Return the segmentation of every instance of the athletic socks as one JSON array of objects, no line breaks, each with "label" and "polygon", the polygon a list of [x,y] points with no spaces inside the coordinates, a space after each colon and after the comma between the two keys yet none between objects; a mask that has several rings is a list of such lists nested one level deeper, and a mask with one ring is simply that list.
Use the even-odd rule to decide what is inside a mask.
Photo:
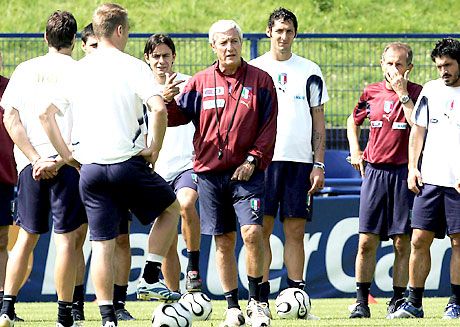
[{"label": "athletic socks", "polygon": [[262,276],[258,277],[254,277],[248,276],[249,296],[249,300],[253,299],[257,301],[259,301],[260,297],[260,285],[262,282]]},{"label": "athletic socks", "polygon": [[407,301],[412,303],[416,308],[421,308],[422,306],[422,302],[424,290],[424,287],[409,287],[409,295],[407,299]]},{"label": "athletic socks", "polygon": [[163,258],[163,256],[158,255],[150,253],[149,253],[147,257],[146,266],[145,264],[144,271],[142,277],[147,283],[151,284],[155,283],[159,281],[159,277],[161,270],[161,265]]},{"label": "athletic socks", "polygon": [[0,312],[0,314],[7,314],[9,318],[13,320],[15,316],[15,311],[14,306],[16,302],[17,298],[16,296],[8,295],[4,295],[3,299],[3,303],[2,308]]},{"label": "athletic socks", "polygon": [[116,284],[114,284],[114,295],[113,299],[114,307],[115,310],[124,309],[126,300],[127,291],[128,285],[121,286]]},{"label": "athletic socks", "polygon": [[58,301],[58,321],[62,326],[67,327],[72,327],[73,323],[73,320],[71,312],[72,312],[72,302]]},{"label": "athletic socks", "polygon": [[199,262],[200,252],[199,250],[197,251],[187,251],[188,260],[187,271],[187,272],[191,271],[195,271],[199,272]]},{"label": "athletic socks", "polygon": [[84,304],[84,285],[76,285],[74,289],[72,308],[74,309],[83,310]]},{"label": "athletic socks", "polygon": [[270,292],[270,285],[269,281],[267,281],[260,284],[259,292],[260,290],[259,301],[262,302],[267,303],[268,305],[268,300]]},{"label": "athletic socks", "polygon": [[116,325],[117,323],[117,321],[115,312],[113,304],[108,303],[106,304],[99,305],[99,308],[102,319],[102,326],[105,326],[106,322],[115,322]]},{"label": "athletic socks", "polygon": [[291,280],[288,276],[287,278],[287,283],[289,288],[298,288],[304,290],[305,286],[305,281],[301,280]]},{"label": "athletic socks", "polygon": [[235,308],[241,309],[238,303],[238,288],[235,289],[224,293],[225,298],[227,302],[228,309]]},{"label": "athletic socks", "polygon": [[449,300],[449,304],[453,304],[460,305],[460,285],[451,284],[451,290],[452,294]]},{"label": "athletic socks", "polygon": [[392,300],[398,300],[404,298],[405,293],[406,289],[406,287],[403,287],[393,286],[393,295]]},{"label": "athletic socks", "polygon": [[358,282],[356,283],[357,295],[357,301],[355,302],[360,303],[366,305],[368,305],[368,298],[369,296],[371,283],[364,283]]}]

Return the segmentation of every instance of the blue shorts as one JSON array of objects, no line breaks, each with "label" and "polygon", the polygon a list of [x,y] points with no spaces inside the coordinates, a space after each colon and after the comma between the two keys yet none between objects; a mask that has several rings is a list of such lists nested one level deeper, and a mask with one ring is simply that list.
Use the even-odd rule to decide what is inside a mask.
[{"label": "blue shorts", "polygon": [[263,217],[264,175],[262,171],[255,171],[249,181],[234,181],[230,180],[235,170],[230,171],[207,173],[197,173],[198,181],[198,186],[201,232],[206,235],[221,235],[227,233],[237,231],[236,220],[238,219],[240,226],[247,225],[262,225]]},{"label": "blue shorts", "polygon": [[41,180],[37,181],[32,178],[32,166],[28,165],[19,173],[17,202],[18,210],[16,220],[16,224],[28,232],[35,234],[42,234],[49,231],[49,214],[51,212],[55,233],[64,233],[71,232],[87,222],[85,211],[80,198],[78,189],[79,179],[79,174],[75,168],[65,165],[59,169],[58,173],[53,179]]},{"label": "blue shorts", "polygon": [[13,219],[13,214],[12,206],[14,198],[14,185],[0,183],[0,226],[5,226],[12,225]]},{"label": "blue shorts", "polygon": [[266,188],[264,214],[275,217],[279,208],[279,215],[282,222],[286,218],[303,218],[311,222],[312,210],[312,196],[309,200],[308,190],[311,188],[310,177],[313,165],[308,163],[291,162],[285,161],[274,161],[269,166],[265,172],[265,190]]},{"label": "blue shorts", "polygon": [[129,228],[130,224],[132,221],[132,215],[130,211],[126,211],[122,216],[119,228],[119,234],[121,235],[125,234],[129,234]]},{"label": "blue shorts", "polygon": [[113,239],[120,234],[120,224],[129,210],[145,225],[152,223],[157,217],[175,201],[175,194],[167,182],[156,173],[152,171],[145,159],[137,155],[124,162],[113,164],[84,164],[81,169],[80,176],[80,192],[88,217],[90,233],[90,239],[96,241]]},{"label": "blue shorts", "polygon": [[173,189],[176,194],[182,188],[186,187],[194,190],[197,191],[197,177],[195,173],[194,174],[193,169],[189,169],[182,172],[171,181],[170,180],[169,184]]},{"label": "blue shorts", "polygon": [[381,240],[384,241],[395,235],[410,234],[411,230],[410,225],[410,212],[412,207],[414,195],[408,188],[407,181],[408,170],[406,165],[372,164],[368,163],[365,172],[365,177],[362,183],[360,195],[359,220],[359,232],[379,235]]},{"label": "blue shorts", "polygon": [[460,233],[460,195],[453,187],[445,187],[428,184],[424,184],[420,189],[420,193],[415,197],[412,218],[412,228],[430,231],[435,233],[435,237],[442,239],[447,235]]}]

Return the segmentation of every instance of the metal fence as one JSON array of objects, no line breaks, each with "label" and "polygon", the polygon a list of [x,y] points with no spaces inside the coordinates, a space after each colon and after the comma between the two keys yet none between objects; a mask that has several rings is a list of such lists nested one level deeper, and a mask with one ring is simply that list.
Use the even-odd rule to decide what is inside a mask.
[{"label": "metal fence", "polygon": [[[436,41],[447,36],[458,38],[460,34],[453,35],[435,34],[299,34],[293,46],[293,51],[299,55],[310,59],[319,64],[325,78],[331,100],[326,104],[327,138],[327,147],[331,149],[347,149],[345,130],[345,124],[346,118],[353,109],[362,90],[366,85],[382,79],[380,64],[381,53],[386,44],[393,41],[403,41],[410,44],[414,52],[414,68],[409,79],[422,85],[427,81],[436,77],[436,70],[430,58],[430,53]],[[215,60],[207,40],[207,34],[170,34],[176,45],[177,55],[175,65],[175,70],[191,75],[208,66]],[[0,34],[0,50],[3,54],[3,75],[10,76],[15,67],[21,62],[39,55],[46,53],[47,49],[43,39],[43,34]],[[245,42],[243,48],[243,58],[251,59],[267,51],[270,46],[270,41],[262,34],[244,34]],[[136,57],[142,58],[145,41],[151,34],[131,34],[126,51]],[[78,44],[73,54],[75,59],[81,58],[84,54]],[[366,142],[366,132],[364,136],[362,142]]]}]

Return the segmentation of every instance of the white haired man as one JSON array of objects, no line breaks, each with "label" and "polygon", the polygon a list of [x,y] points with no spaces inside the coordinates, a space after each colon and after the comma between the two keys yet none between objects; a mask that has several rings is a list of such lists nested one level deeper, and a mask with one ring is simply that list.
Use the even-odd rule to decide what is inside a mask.
[{"label": "white haired man", "polygon": [[218,59],[215,64],[192,77],[177,101],[173,101],[168,104],[168,125],[179,125],[193,121],[196,127],[193,143],[195,150],[194,170],[198,178],[198,192],[200,196],[200,208],[201,230],[203,234],[213,235],[216,243],[216,262],[218,272],[228,305],[226,319],[221,326],[241,326],[246,323],[238,303],[238,282],[235,252],[237,220],[241,227],[241,233],[246,249],[246,266],[248,278],[250,301],[246,310],[248,321],[253,326],[270,326],[270,319],[265,313],[266,303],[260,303],[260,285],[263,273],[263,234],[262,230],[264,191],[264,171],[272,159],[276,132],[277,100],[276,93],[271,77],[261,70],[248,64],[241,58],[242,40],[241,29],[233,20],[220,20],[212,25],[209,32],[209,42]]}]

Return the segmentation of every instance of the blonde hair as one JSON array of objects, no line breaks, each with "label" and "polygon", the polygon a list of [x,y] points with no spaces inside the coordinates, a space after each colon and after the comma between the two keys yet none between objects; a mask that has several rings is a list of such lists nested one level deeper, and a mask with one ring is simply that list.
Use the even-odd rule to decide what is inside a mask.
[{"label": "blonde hair", "polygon": [[408,44],[401,42],[394,42],[387,44],[382,54],[382,61],[386,60],[385,59],[385,54],[390,48],[393,49],[402,49],[406,51],[407,55],[406,61],[408,66],[409,65],[412,64],[413,56],[413,52],[411,48]]},{"label": "blonde hair", "polygon": [[212,24],[212,25],[209,30],[209,43],[213,45],[214,39],[214,37],[216,33],[224,33],[232,29],[236,30],[240,39],[240,41],[243,41],[243,36],[242,31],[240,27],[235,21],[231,20],[220,20]]},{"label": "blonde hair", "polygon": [[117,4],[111,3],[103,4],[96,9],[93,15],[93,29],[95,34],[97,38],[109,38],[113,33],[118,26],[121,25],[124,27],[128,27],[128,13],[126,9]]}]

